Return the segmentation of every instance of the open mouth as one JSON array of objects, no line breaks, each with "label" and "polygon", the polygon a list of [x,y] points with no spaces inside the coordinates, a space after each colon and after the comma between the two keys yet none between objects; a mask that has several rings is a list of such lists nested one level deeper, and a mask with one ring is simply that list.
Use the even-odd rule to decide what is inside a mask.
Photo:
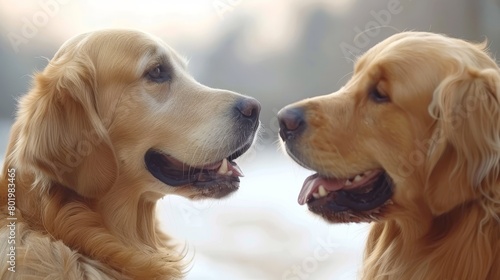
[{"label": "open mouth", "polygon": [[251,144],[248,144],[227,157],[213,163],[196,166],[191,166],[184,163],[171,156],[153,149],[148,150],[145,155],[145,161],[148,171],[156,178],[167,185],[172,187],[191,186],[201,190],[201,196],[210,197],[222,197],[231,193],[239,188],[239,177],[244,177],[243,173],[239,166],[233,161],[249,149]]},{"label": "open mouth", "polygon": [[319,214],[331,222],[368,222],[379,219],[385,206],[392,203],[391,198],[393,194],[393,182],[386,172],[380,169],[372,169],[349,178],[327,178],[317,174],[312,175],[307,178],[299,195],[298,202],[302,205],[307,203],[310,210],[315,213]]}]

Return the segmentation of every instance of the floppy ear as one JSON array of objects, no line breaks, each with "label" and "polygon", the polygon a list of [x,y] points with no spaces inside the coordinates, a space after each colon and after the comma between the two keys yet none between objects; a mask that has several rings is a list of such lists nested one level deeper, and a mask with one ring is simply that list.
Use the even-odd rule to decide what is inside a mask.
[{"label": "floppy ear", "polygon": [[[499,177],[500,163],[500,73],[498,69],[489,69],[481,70],[464,68],[460,73],[447,77],[436,89],[432,103],[429,108],[430,112],[437,120],[437,128],[435,134],[436,145],[434,147],[432,165],[430,169],[429,182],[440,185],[426,192],[433,201],[432,206],[435,213],[440,213],[478,195],[482,195],[489,199],[500,199],[500,188],[495,187]],[[444,186],[450,186],[449,190]]]},{"label": "floppy ear", "polygon": [[57,182],[69,188],[86,197],[94,197],[104,192],[115,182],[117,175],[117,164],[114,152],[104,122],[100,118],[96,108],[96,93],[95,70],[90,60],[82,55],[78,57],[68,53],[50,62],[44,71],[36,76],[34,88],[20,101],[17,121],[15,125],[20,128],[15,149],[22,166],[30,166],[36,174],[36,180],[44,182]]}]

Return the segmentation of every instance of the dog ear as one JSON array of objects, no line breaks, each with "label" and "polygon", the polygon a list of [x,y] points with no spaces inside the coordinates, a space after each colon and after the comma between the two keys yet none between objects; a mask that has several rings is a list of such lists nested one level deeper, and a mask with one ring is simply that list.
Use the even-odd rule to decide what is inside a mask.
[{"label": "dog ear", "polygon": [[102,120],[97,112],[95,70],[89,58],[84,55],[73,53],[61,54],[51,61],[44,71],[36,76],[34,88],[20,101],[17,121],[15,125],[20,128],[15,149],[22,166],[30,166],[36,174],[36,180],[56,182],[69,188],[86,197],[95,197],[101,194],[114,184],[117,177],[117,161],[106,128],[107,122]]},{"label": "dog ear", "polygon": [[[434,138],[436,144],[433,152],[428,182],[440,185],[425,193],[434,198],[432,205],[434,212],[443,212],[473,196],[481,194],[492,199],[500,199],[500,189],[494,190],[494,185],[499,178],[500,164],[500,75],[499,69],[489,69],[481,70],[465,68],[457,74],[450,76],[443,80],[434,93],[433,100],[429,108],[431,115],[437,119],[437,127]],[[446,184],[453,189],[445,189]],[[445,201],[450,204],[445,206]]]}]

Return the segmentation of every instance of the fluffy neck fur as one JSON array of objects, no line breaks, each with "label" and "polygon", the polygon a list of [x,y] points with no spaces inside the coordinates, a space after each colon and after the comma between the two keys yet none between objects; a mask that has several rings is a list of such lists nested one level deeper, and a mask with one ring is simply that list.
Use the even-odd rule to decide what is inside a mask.
[{"label": "fluffy neck fur", "polygon": [[480,226],[485,214],[479,203],[472,202],[460,206],[445,214],[435,217],[423,217],[416,221],[408,221],[397,219],[375,223],[370,232],[366,248],[363,273],[362,279],[409,279],[413,280],[426,279],[500,279],[500,270],[498,266],[500,262],[500,229],[497,221],[493,219]]},{"label": "fluffy neck fur", "polygon": [[[28,224],[31,230],[48,233],[54,240],[62,240],[68,247],[92,259],[97,260],[109,266],[123,275],[123,279],[131,278],[136,279],[174,279],[181,278],[183,266],[181,262],[182,256],[176,252],[172,245],[167,244],[170,239],[159,230],[155,215],[156,200],[147,199],[143,196],[135,196],[118,191],[112,192],[98,199],[84,199],[73,191],[54,183],[47,185],[37,185],[42,183],[34,181],[35,176],[28,170],[20,169],[8,156],[0,182],[3,197],[6,190],[8,168],[16,168],[16,187],[17,207],[20,221]],[[137,185],[138,190],[142,189]]]}]

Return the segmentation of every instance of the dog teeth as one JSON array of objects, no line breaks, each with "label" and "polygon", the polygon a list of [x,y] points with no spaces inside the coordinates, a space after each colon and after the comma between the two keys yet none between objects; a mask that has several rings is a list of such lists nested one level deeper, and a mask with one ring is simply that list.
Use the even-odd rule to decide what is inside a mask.
[{"label": "dog teeth", "polygon": [[228,174],[228,163],[227,159],[224,158],[221,165],[217,171],[217,174],[221,175],[225,175]]},{"label": "dog teeth", "polygon": [[352,182],[356,183],[362,180],[364,176],[365,176],[369,175],[373,173],[373,170],[369,170],[357,175],[351,178],[347,179],[344,183],[345,186],[350,186],[354,183]]},{"label": "dog teeth", "polygon": [[356,182],[358,182],[362,180],[362,175],[357,175],[355,176],[353,181]]},{"label": "dog teeth", "polygon": [[323,185],[320,185],[319,190],[318,188],[320,197],[324,197],[327,196],[328,192],[326,190]]},{"label": "dog teeth", "polygon": [[328,191],[325,189],[323,185],[320,185],[318,189],[313,193],[312,192],[312,196],[316,199],[323,198],[321,197],[326,197],[328,195]]}]

